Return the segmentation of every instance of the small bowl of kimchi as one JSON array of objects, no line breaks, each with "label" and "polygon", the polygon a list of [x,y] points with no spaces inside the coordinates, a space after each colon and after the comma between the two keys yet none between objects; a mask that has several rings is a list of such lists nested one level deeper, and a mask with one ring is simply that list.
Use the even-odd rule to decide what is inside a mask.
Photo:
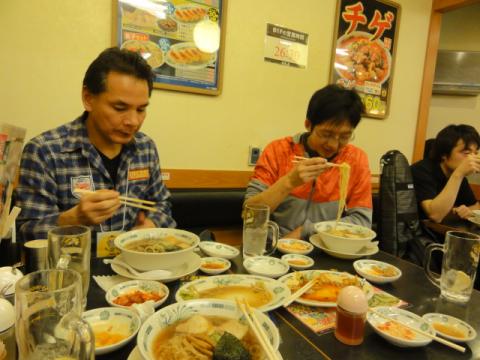
[{"label": "small bowl of kimchi", "polygon": [[169,294],[169,290],[167,286],[160,282],[147,280],[133,280],[120,283],[110,288],[106,293],[106,300],[111,306],[125,308],[129,308],[134,304],[142,304],[147,301],[153,301],[153,305],[156,309],[167,300]]}]

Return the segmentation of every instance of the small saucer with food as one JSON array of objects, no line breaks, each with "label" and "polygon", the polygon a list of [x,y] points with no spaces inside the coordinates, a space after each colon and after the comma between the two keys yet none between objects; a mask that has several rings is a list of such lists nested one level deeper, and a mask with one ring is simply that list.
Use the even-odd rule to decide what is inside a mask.
[{"label": "small saucer with food", "polygon": [[156,309],[167,300],[169,294],[169,290],[167,286],[160,282],[148,280],[132,280],[120,283],[110,288],[106,293],[106,300],[111,306],[125,308],[129,308],[134,304],[141,304],[149,300],[153,301],[153,305]]},{"label": "small saucer with food", "polygon": [[231,266],[231,264],[229,260],[223,258],[217,257],[206,257],[201,259],[201,261],[200,270],[207,274],[209,274],[214,275],[222,273],[228,270]]},{"label": "small saucer with food", "polygon": [[286,254],[281,257],[282,260],[287,262],[290,267],[296,270],[301,270],[306,269],[314,265],[314,260],[311,258],[305,255],[295,254]]},{"label": "small saucer with food", "polygon": [[363,260],[358,260],[353,263],[354,268],[359,275],[363,277],[369,281],[374,283],[381,284],[392,282],[397,280],[401,277],[402,273],[400,269],[392,265],[385,262],[367,259],[361,259]]},{"label": "small saucer with food", "polygon": [[457,318],[445,314],[437,313],[428,313],[421,316],[425,320],[436,330],[437,334],[445,338],[454,342],[465,342],[473,340],[477,335],[475,329],[467,323]]},{"label": "small saucer with food", "polygon": [[279,239],[278,242],[277,249],[281,252],[285,254],[298,254],[305,255],[310,253],[314,248],[312,244],[308,242],[302,240],[296,239],[289,239],[285,238],[283,239]]}]

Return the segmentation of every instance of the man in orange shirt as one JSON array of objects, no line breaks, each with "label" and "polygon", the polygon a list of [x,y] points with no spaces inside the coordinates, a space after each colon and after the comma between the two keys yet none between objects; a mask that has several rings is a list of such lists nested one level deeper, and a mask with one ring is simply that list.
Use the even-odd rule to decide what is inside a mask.
[{"label": "man in orange shirt", "polygon": [[[267,204],[271,211],[271,219],[279,225],[281,237],[296,238],[307,238],[314,232],[313,223],[321,221],[336,219],[340,195],[339,189],[340,179],[339,169],[328,165],[328,163],[348,163],[351,169],[343,221],[370,227],[372,215],[371,176],[366,152],[349,143],[354,138],[354,131],[361,119],[363,105],[359,96],[355,91],[342,88],[336,85],[328,85],[314,93],[309,102],[305,124],[306,132],[273,141],[265,149],[256,165],[254,173],[247,188],[245,204]],[[298,162],[294,162],[295,156],[307,158]]]}]

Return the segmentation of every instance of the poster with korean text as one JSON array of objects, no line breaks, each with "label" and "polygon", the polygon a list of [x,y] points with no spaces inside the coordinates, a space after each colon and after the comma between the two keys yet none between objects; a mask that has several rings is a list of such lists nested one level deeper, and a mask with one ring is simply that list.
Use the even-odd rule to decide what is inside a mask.
[{"label": "poster with korean text", "polygon": [[347,88],[356,88],[365,106],[365,116],[375,118],[385,118],[388,113],[390,96],[392,85],[396,43],[401,9],[399,4],[385,0],[338,0],[335,33],[332,58],[331,81]]},{"label": "poster with korean text", "polygon": [[182,91],[216,95],[221,94],[223,53],[224,49],[226,0],[114,0],[114,44],[121,48],[139,52],[146,60],[152,68],[154,75],[154,87]]}]

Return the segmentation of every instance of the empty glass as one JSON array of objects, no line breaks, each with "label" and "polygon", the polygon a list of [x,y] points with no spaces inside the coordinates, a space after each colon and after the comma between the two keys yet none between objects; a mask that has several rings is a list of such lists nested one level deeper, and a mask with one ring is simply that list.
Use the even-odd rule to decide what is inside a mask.
[{"label": "empty glass", "polygon": [[74,225],[76,226],[62,226],[51,229],[48,233],[48,256],[49,268],[69,269],[77,271],[81,276],[82,289],[83,293],[82,298],[82,304],[84,309],[86,306],[86,300],[89,286],[90,274],[91,240],[91,232],[89,228],[85,226]]},{"label": "empty glass", "polygon": [[[441,296],[448,300],[459,303],[465,303],[469,301],[474,283],[479,260],[480,248],[480,236],[472,233],[457,231],[447,231],[444,245],[438,244],[430,244],[426,249],[426,255],[425,270],[427,277],[433,284],[441,289]],[[436,250],[440,250],[444,253],[443,257],[441,275],[439,276],[430,271],[431,253]]]},{"label": "empty glass", "polygon": [[17,343],[21,360],[88,359],[94,359],[94,336],[88,324],[81,319],[82,307],[82,301],[81,278],[79,273],[71,270],[55,269],[51,270],[42,270],[28,274],[19,280],[16,284],[15,298],[16,318],[15,322]]},{"label": "empty glass", "polygon": [[[250,205],[246,205],[243,212],[243,258],[255,256],[268,255],[274,252],[276,248],[279,235],[279,229],[277,224],[269,220],[270,209],[269,206],[261,204],[254,204]],[[272,242],[267,244],[268,232],[269,227],[272,231]]]}]

